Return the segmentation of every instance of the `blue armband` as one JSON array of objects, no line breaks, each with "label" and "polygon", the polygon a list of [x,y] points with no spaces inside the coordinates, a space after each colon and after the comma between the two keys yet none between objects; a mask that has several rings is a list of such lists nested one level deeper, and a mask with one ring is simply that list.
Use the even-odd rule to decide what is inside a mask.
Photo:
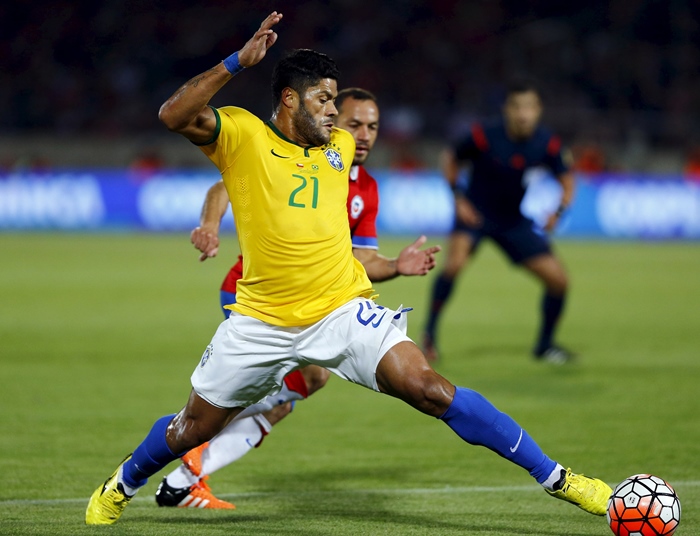
[{"label": "blue armband", "polygon": [[238,57],[238,53],[237,51],[222,61],[227,70],[234,76],[240,72],[245,68],[240,63]]}]

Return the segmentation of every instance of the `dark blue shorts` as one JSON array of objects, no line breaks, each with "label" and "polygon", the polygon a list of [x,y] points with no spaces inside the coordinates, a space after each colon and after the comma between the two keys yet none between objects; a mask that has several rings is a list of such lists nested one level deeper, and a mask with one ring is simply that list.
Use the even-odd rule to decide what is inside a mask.
[{"label": "dark blue shorts", "polygon": [[472,252],[476,250],[481,241],[485,237],[492,239],[506,253],[513,263],[518,264],[536,256],[551,253],[550,243],[546,235],[531,219],[523,217],[515,222],[507,225],[485,220],[481,228],[472,228],[457,220],[454,222],[453,232],[461,232],[469,234],[473,239]]}]

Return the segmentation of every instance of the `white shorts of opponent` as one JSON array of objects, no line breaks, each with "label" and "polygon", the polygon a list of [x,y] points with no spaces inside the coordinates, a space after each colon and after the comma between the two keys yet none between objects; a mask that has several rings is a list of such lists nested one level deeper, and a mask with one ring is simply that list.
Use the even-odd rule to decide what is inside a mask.
[{"label": "white shorts of opponent", "polygon": [[215,406],[228,408],[249,406],[280,390],[285,376],[291,371],[311,364],[320,366],[347,380],[378,391],[375,373],[379,362],[386,352],[398,343],[411,340],[406,336],[406,313],[411,310],[402,308],[393,311],[364,298],[355,298],[319,321],[306,327],[281,327],[272,325],[251,317],[233,312],[218,328],[191,377],[192,387],[198,395]]}]

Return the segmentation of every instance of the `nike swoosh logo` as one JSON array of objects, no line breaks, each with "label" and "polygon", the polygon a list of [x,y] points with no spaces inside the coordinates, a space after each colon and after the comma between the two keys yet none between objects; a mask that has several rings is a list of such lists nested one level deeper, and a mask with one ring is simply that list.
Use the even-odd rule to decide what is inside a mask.
[{"label": "nike swoosh logo", "polygon": [[523,430],[521,427],[520,435],[518,440],[515,446],[510,448],[511,453],[515,453],[517,450],[521,442],[523,434]]},{"label": "nike swoosh logo", "polygon": [[288,156],[283,156],[276,153],[275,153],[274,149],[271,149],[271,154],[276,157],[286,159],[291,157]]}]

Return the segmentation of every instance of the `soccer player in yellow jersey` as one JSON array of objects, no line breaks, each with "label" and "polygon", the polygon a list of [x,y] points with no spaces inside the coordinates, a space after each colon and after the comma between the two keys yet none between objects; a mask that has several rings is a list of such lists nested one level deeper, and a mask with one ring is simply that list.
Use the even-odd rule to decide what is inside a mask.
[{"label": "soccer player in yellow jersey", "polygon": [[[155,494],[158,506],[205,509],[234,509],[235,505],[216,497],[207,482],[209,475],[239,459],[262,442],[273,426],[290,413],[293,401],[305,399],[323,387],[329,378],[330,372],[318,366],[309,365],[288,374],[280,391],[247,408],[233,419],[215,438],[188,452],[181,458],[183,463],[164,477]],[[363,166],[377,139],[380,114],[376,98],[372,93],[360,88],[346,88],[338,93],[334,103],[339,113],[334,119],[335,126],[352,133],[356,146],[348,183],[347,212],[354,256],[362,263],[370,280],[374,283],[402,276],[426,275],[435,265],[435,255],[440,249],[439,245],[420,249],[426,239],[425,235],[403,249],[395,259],[387,258],[379,253],[376,226],[379,203],[377,183]],[[200,261],[218,255],[220,223],[229,206],[229,198],[222,180],[207,190],[199,224],[191,233],[192,244],[201,252]],[[230,270],[221,287],[220,303],[225,305],[236,302],[236,284],[243,274],[243,257],[239,256],[238,261]],[[224,317],[229,317],[230,310],[224,310]]]},{"label": "soccer player in yellow jersey", "polygon": [[215,67],[186,83],[161,107],[160,118],[167,127],[199,145],[220,170],[230,196],[244,259],[244,272],[230,317],[220,325],[191,376],[193,391],[181,412],[158,419],[144,440],[93,493],[86,511],[87,524],[113,524],[146,480],[187,451],[214,437],[239,412],[279,389],[285,374],[308,364],[320,365],[345,379],[403,400],[423,413],[441,419],[467,443],[484,446],[528,471],[550,495],[573,503],[591,513],[604,516],[611,489],[604,482],[571,472],[544,454],[540,447],[515,421],[473,390],[455,386],[432,369],[419,349],[405,334],[405,310],[392,311],[372,302],[370,284],[362,265],[353,257],[345,205],[348,188],[348,169],[355,150],[352,135],[333,127],[338,71],[330,57],[310,50],[296,50],[276,64],[272,79],[273,115],[267,124],[240,108],[213,109],[207,102],[237,73],[258,63],[278,38],[273,29],[283,16],[273,11],[243,48]]}]

